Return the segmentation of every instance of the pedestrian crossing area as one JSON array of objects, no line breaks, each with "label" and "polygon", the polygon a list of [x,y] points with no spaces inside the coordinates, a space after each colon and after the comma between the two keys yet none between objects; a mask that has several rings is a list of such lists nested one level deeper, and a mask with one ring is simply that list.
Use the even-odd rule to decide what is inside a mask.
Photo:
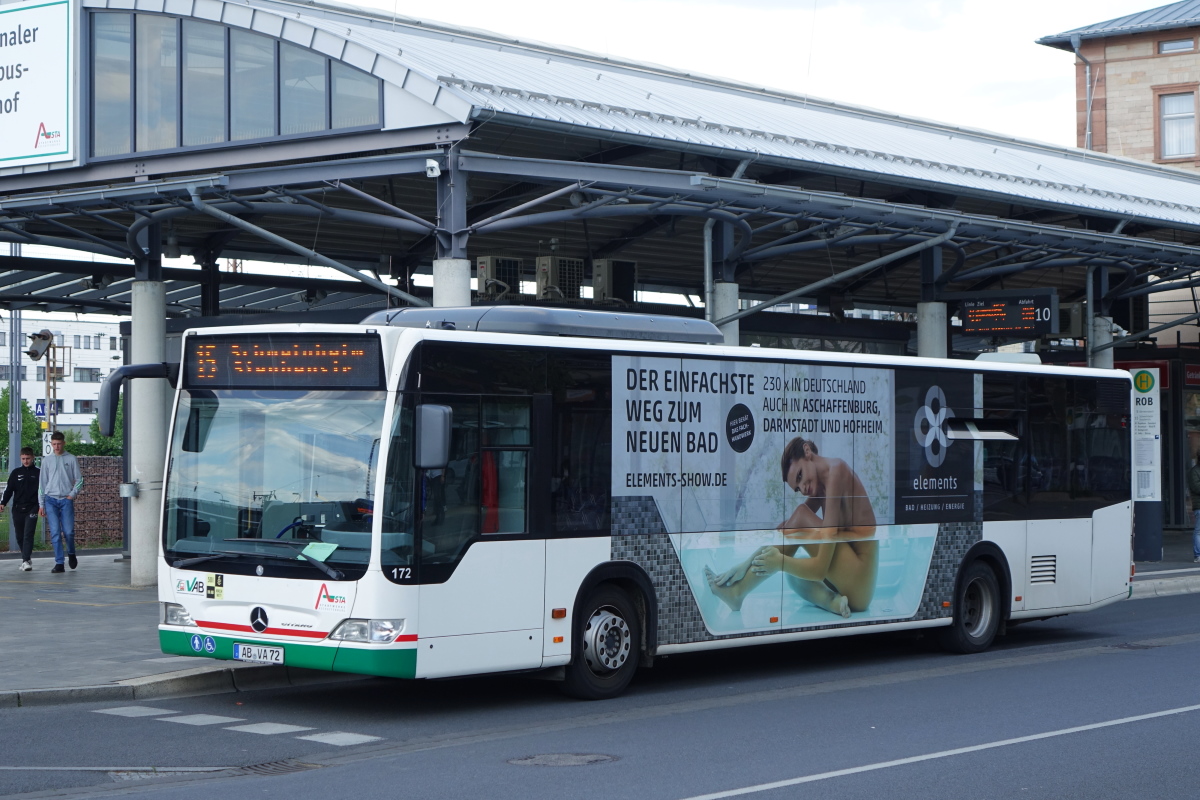
[{"label": "pedestrian crossing area", "polygon": [[225,730],[264,736],[292,735],[296,739],[338,747],[356,745],[380,740],[384,737],[341,731],[319,731],[313,727],[273,722],[251,722],[243,718],[209,714],[182,714],[176,711],[158,707],[134,705],[92,710],[95,713],[128,718],[142,718],[195,727],[220,727]]}]

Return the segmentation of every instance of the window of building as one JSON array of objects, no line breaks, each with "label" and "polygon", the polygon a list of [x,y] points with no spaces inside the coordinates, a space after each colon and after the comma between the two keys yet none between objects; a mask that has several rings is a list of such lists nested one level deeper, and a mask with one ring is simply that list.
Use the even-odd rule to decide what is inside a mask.
[{"label": "window of building", "polygon": [[[43,383],[46,379],[46,366],[37,366],[36,380]],[[56,380],[60,381],[64,380],[64,367],[55,367],[53,370],[53,375]]]},{"label": "window of building", "polygon": [[1164,94],[1159,96],[1160,107],[1161,159],[1189,157],[1195,155],[1195,92]]},{"label": "window of building", "polygon": [[60,332],[52,332],[55,337],[55,345],[58,347],[65,347],[65,336]]},{"label": "window of building", "polygon": [[0,347],[6,346],[6,332],[0,331]]},{"label": "window of building", "polygon": [[81,335],[74,335],[73,340],[75,349],[81,349]]},{"label": "window of building", "polygon": [[[46,400],[44,399],[38,399],[35,404],[35,413],[45,410]],[[56,414],[63,414],[63,400],[58,398],[55,402],[55,410]],[[38,416],[42,416],[45,414],[38,414]]]},{"label": "window of building", "polygon": [[102,337],[98,335],[93,337],[93,349],[100,350],[101,348],[101,341]]},{"label": "window of building", "polygon": [[1187,39],[1182,39],[1163,41],[1158,42],[1158,54],[1164,54],[1193,51],[1195,48],[1195,43],[1194,39],[1189,38]]},{"label": "window of building", "polygon": [[[0,365],[0,381],[7,381],[11,379],[12,375],[10,368],[10,365]],[[24,366],[20,366],[19,379],[23,381],[28,380],[28,367]]]},{"label": "window of building", "polygon": [[372,75],[308,49],[254,33],[207,22],[147,13],[97,12],[92,15],[93,121],[93,156],[100,157],[315,133],[319,131],[378,128],[381,123],[382,82]]},{"label": "window of building", "polygon": [[78,367],[74,369],[74,379],[76,382],[97,383],[102,380],[100,368],[80,368]]},{"label": "window of building", "polygon": [[109,347],[110,351],[115,351],[119,349],[118,344],[117,337],[109,337]]},{"label": "window of building", "polygon": [[94,400],[74,400],[74,413],[79,414],[94,414],[97,410],[96,406],[98,401]]}]

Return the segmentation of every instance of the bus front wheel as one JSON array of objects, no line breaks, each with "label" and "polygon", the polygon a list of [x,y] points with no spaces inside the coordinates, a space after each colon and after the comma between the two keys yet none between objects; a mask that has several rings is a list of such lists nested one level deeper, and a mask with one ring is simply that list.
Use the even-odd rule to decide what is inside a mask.
[{"label": "bus front wheel", "polygon": [[565,680],[562,685],[564,692],[579,699],[596,700],[615,697],[625,690],[637,669],[640,655],[641,625],[636,607],[625,592],[610,584],[602,584],[592,591],[582,608],[574,638],[572,662],[566,667]]},{"label": "bus front wheel", "polygon": [[954,605],[953,623],[943,631],[942,645],[952,652],[966,654],[978,653],[985,650],[992,644],[999,627],[1002,610],[998,581],[992,567],[980,560],[975,560],[966,567],[960,579]]}]

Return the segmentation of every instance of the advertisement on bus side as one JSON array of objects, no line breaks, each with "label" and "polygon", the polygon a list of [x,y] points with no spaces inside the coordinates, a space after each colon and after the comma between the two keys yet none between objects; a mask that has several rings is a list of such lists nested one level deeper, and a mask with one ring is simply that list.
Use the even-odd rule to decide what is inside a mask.
[{"label": "advertisement on bus side", "polygon": [[708,630],[714,635],[825,626],[843,622],[910,618],[918,611],[940,521],[972,517],[973,447],[950,438],[948,421],[956,414],[973,415],[972,377],[871,367],[658,357],[613,356],[613,495],[620,498],[652,497]]}]

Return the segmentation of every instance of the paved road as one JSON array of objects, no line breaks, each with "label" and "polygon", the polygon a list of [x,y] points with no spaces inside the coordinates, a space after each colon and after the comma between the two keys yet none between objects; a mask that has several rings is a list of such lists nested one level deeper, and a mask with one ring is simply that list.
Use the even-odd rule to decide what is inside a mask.
[{"label": "paved road", "polygon": [[[762,798],[825,797],[1195,797],[1200,779],[1194,744],[1200,719],[1196,666],[1200,661],[1200,596],[1188,595],[1120,604],[1094,613],[1021,626],[981,657],[946,656],[918,638],[882,635],[665,658],[616,701],[585,704],[560,697],[552,684],[513,677],[415,683],[375,681],[125,704],[106,703],[0,710],[0,797],[28,793],[57,797],[127,795],[211,800],[214,795],[292,798],[550,798],[639,797],[678,800],[710,795]],[[531,766],[509,763],[527,756],[582,754],[612,759],[582,766]]]}]

